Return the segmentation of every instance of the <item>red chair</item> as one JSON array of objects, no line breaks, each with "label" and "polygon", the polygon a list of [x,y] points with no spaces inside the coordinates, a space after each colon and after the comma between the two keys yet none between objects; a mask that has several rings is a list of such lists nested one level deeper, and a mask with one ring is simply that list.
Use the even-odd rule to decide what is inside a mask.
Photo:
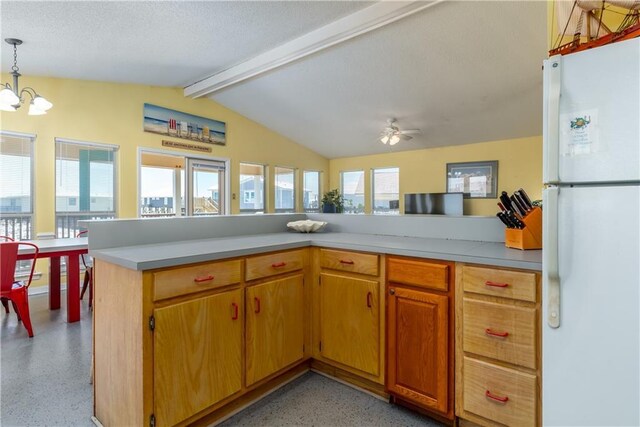
[{"label": "red chair", "polygon": [[[29,312],[28,289],[31,283],[39,250],[38,246],[31,243],[25,242],[5,241],[7,242],[0,242],[0,297],[11,301],[14,308],[18,316],[18,321],[22,321],[28,333],[29,337],[33,337],[33,331]],[[21,246],[29,246],[34,248],[33,259],[30,274],[27,282],[20,282],[15,280],[15,272],[19,247]]]},{"label": "red chair", "polygon": [[[9,310],[8,299],[6,298],[0,298],[0,301],[5,309],[6,314],[9,314],[10,311]],[[8,236],[0,236],[0,240],[5,241],[9,241],[13,242],[15,240],[14,239]]]},{"label": "red chair", "polygon": [[[85,273],[84,278],[82,290],[80,296],[80,300],[82,300],[87,289],[89,289],[89,307],[92,308],[93,296],[93,290],[92,267],[91,261],[87,262],[83,253],[81,257],[82,262],[85,269]],[[76,236],[76,238],[86,235],[88,231],[85,230],[80,232]]]}]

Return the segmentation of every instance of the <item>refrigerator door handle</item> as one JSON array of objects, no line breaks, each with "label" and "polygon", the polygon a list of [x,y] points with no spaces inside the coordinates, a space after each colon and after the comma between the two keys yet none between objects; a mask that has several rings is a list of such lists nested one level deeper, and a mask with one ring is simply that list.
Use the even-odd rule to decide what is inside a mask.
[{"label": "refrigerator door handle", "polygon": [[545,134],[543,169],[543,181],[546,183],[559,183],[559,133],[560,135],[559,122],[560,100],[562,68],[562,55],[556,55],[545,62],[545,81],[548,86],[546,88],[546,96],[544,101],[546,104],[546,115],[545,119],[546,123]]},{"label": "refrigerator door handle", "polygon": [[543,244],[543,261],[545,273],[543,277],[543,284],[547,290],[547,323],[552,328],[558,328],[560,325],[560,292],[559,259],[558,224],[559,217],[558,206],[558,197],[560,189],[557,187],[550,187],[544,190],[543,229],[543,235],[544,239]]}]

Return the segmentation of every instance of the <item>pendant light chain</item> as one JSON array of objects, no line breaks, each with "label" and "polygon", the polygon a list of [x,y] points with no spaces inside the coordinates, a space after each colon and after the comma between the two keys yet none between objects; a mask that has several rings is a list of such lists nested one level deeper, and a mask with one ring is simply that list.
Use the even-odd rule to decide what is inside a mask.
[{"label": "pendant light chain", "polygon": [[19,71],[19,67],[17,65],[17,44],[13,43],[14,49],[14,65],[12,66],[12,70],[13,72],[17,72]]}]

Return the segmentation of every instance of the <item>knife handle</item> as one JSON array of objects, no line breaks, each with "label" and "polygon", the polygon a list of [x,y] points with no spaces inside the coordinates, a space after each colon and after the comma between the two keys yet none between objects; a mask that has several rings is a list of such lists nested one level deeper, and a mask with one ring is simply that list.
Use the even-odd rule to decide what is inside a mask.
[{"label": "knife handle", "polygon": [[531,200],[523,188],[521,188],[518,190],[521,196],[532,209],[533,207],[533,205]]},{"label": "knife handle", "polygon": [[507,221],[503,212],[500,212],[496,214],[496,215],[507,228],[512,228],[511,224]]}]

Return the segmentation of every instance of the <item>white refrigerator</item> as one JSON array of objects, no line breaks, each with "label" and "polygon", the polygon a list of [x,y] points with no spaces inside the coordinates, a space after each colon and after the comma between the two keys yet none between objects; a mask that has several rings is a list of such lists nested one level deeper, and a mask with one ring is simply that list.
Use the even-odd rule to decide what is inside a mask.
[{"label": "white refrigerator", "polygon": [[543,212],[542,401],[542,423],[546,426],[640,426],[640,37],[565,56],[554,56],[544,62],[543,175],[546,187],[543,193]]}]

